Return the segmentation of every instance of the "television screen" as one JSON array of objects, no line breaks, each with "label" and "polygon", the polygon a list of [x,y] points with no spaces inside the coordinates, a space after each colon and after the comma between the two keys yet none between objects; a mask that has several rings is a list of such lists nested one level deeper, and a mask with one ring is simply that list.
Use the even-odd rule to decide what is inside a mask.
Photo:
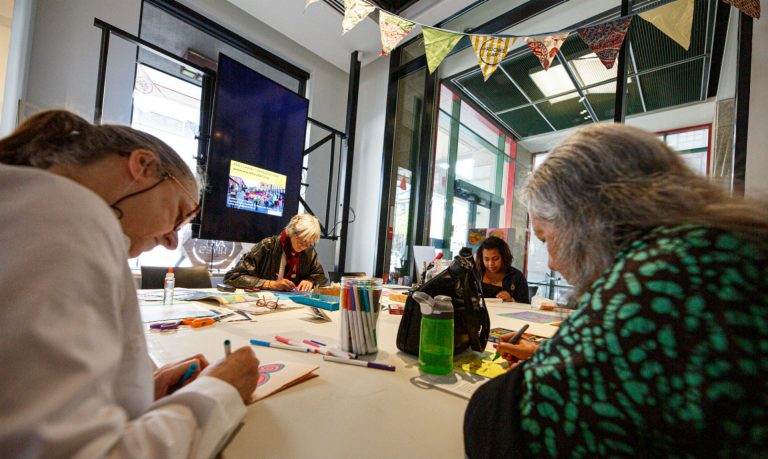
[{"label": "television screen", "polygon": [[251,69],[222,54],[219,58],[212,121],[212,135],[207,168],[208,184],[204,197],[201,217],[200,238],[207,239],[247,242],[257,242],[267,236],[278,234],[298,210],[301,175],[308,109],[308,100]]}]

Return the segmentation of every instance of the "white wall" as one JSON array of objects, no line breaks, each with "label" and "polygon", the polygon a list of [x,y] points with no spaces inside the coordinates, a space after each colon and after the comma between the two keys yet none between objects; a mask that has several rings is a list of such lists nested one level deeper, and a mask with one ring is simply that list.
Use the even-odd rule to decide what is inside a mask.
[{"label": "white wall", "polygon": [[350,204],[355,214],[355,220],[349,227],[347,246],[347,259],[346,272],[365,272],[370,275],[374,275],[374,265],[376,250],[382,187],[382,159],[389,66],[389,58],[381,58],[362,68],[360,81],[353,170],[353,179]]},{"label": "white wall", "polygon": [[[101,31],[93,26],[94,16],[134,34],[138,31],[140,8],[140,1],[102,0],[38,0],[32,27],[33,31],[25,101],[43,109],[56,108],[66,108],[90,120],[93,116],[95,98]],[[107,75],[107,95],[105,99],[105,122],[129,122],[134,69],[135,47],[127,45],[124,41],[113,38],[110,50],[110,62]]]},{"label": "white wall", "polygon": [[768,182],[765,178],[768,173],[768,123],[768,79],[768,0],[761,0],[762,19],[753,21],[753,40],[750,97],[750,109],[745,190],[746,196],[768,198]]}]

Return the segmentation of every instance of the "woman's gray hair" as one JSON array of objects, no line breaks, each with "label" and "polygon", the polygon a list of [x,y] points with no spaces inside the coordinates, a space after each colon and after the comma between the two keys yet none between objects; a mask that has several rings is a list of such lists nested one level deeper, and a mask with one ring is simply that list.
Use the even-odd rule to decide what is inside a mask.
[{"label": "woman's gray hair", "polygon": [[768,206],[763,202],[752,202],[730,196],[727,192],[691,170],[677,153],[653,135],[639,129],[622,125],[598,125],[583,129],[565,140],[553,150],[545,161],[530,177],[523,194],[531,216],[547,221],[557,228],[558,258],[575,267],[568,280],[576,287],[577,294],[582,293],[603,271],[611,266],[618,251],[651,229],[662,225],[673,226],[690,223],[705,225],[732,232],[743,238],[764,246],[768,240]]},{"label": "woman's gray hair", "polygon": [[141,149],[152,151],[158,157],[158,174],[171,174],[180,180],[190,183],[196,183],[195,176],[177,152],[164,142],[151,135],[126,126],[114,125],[94,125],[73,113],[62,110],[52,110],[36,114],[17,127],[13,133],[0,141],[0,163],[29,166],[46,169],[56,166],[76,166],[85,165],[114,154],[125,156],[136,150]]},{"label": "woman's gray hair", "polygon": [[321,230],[319,222],[317,218],[310,214],[301,214],[293,216],[286,227],[286,232],[288,236],[297,236],[307,242],[315,243],[320,238]]}]

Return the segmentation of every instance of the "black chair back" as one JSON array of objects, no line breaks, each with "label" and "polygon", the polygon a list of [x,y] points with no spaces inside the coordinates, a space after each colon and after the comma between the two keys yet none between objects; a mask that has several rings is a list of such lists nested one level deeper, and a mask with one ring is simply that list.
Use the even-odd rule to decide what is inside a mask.
[{"label": "black chair back", "polygon": [[342,277],[365,277],[367,274],[364,272],[347,272],[343,273],[335,272],[329,272],[328,274],[330,282],[340,282]]},{"label": "black chair back", "polygon": [[[192,288],[212,288],[210,275],[206,266],[196,266],[194,267],[174,267],[175,287]],[[168,271],[169,267],[141,266],[141,289],[163,289],[165,275]]]},{"label": "black chair back", "polygon": [[539,288],[539,286],[533,286],[529,285],[528,290],[529,288],[529,298],[533,298],[537,293]]}]

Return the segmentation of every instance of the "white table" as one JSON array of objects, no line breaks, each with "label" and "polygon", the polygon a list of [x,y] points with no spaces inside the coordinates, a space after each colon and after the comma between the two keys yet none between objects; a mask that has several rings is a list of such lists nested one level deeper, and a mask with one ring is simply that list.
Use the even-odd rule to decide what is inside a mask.
[{"label": "white table", "polygon": [[[462,425],[467,400],[432,388],[423,388],[412,381],[420,374],[416,358],[398,351],[395,344],[400,317],[383,311],[378,322],[379,351],[377,355],[362,357],[397,366],[397,370],[392,372],[326,362],[318,355],[261,347],[254,348],[261,362],[284,360],[318,365],[317,377],[294,386],[251,405],[243,424],[222,453],[223,458],[273,457],[278,458],[464,458]],[[160,364],[178,360],[202,352],[211,362],[223,357],[223,341],[230,338],[233,349],[247,345],[252,338],[273,339],[276,334],[297,338],[313,338],[325,343],[338,343],[337,313],[329,313],[334,322],[316,323],[302,319],[309,317],[304,308],[258,316],[255,323],[220,324],[200,329],[183,329],[174,333],[147,333],[148,342],[153,359]],[[530,305],[507,304],[489,306],[492,327],[516,328],[526,322],[499,317],[498,313],[519,309],[530,310]],[[557,329],[549,325],[531,324],[531,329],[550,337]]]}]

